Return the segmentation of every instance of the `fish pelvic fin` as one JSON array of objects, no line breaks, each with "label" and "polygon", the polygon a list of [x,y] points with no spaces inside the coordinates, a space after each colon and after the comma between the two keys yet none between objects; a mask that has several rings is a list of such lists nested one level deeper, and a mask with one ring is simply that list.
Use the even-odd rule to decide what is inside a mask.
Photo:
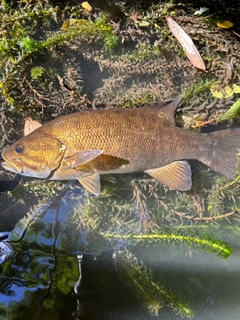
[{"label": "fish pelvic fin", "polygon": [[213,137],[213,149],[212,153],[211,158],[205,161],[200,160],[207,165],[213,170],[218,173],[226,177],[231,179],[235,179],[238,161],[237,157],[239,152],[240,146],[240,128],[234,128],[232,129],[227,129],[206,134]]},{"label": "fish pelvic fin", "polygon": [[79,181],[82,185],[85,188],[90,192],[94,194],[95,195],[99,195],[100,193],[100,189],[101,185],[100,181],[100,177],[98,173],[95,173],[95,174],[87,176],[84,177],[79,179]]},{"label": "fish pelvic fin", "polygon": [[146,170],[145,172],[163,184],[168,186],[170,190],[177,190],[186,191],[190,189],[191,189],[192,184],[191,175],[191,168],[188,162],[186,161],[178,161],[171,163],[162,167],[153,169]]}]

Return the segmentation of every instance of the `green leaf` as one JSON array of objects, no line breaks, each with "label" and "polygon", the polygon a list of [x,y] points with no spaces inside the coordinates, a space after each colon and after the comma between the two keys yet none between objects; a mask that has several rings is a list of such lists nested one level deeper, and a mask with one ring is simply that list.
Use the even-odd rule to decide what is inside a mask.
[{"label": "green leaf", "polygon": [[151,24],[147,21],[141,20],[143,21],[136,21],[136,24],[137,22],[139,26],[142,27],[146,27],[150,25]]},{"label": "green leaf", "polygon": [[240,112],[240,97],[231,107],[231,108],[222,115],[219,119],[219,121],[221,121],[235,118]]},{"label": "green leaf", "polygon": [[225,99],[230,97],[234,94],[240,93],[240,86],[239,86],[235,84],[231,87],[228,85],[227,85],[223,88],[216,84],[212,84],[212,86],[210,88],[211,92],[213,96],[219,98],[219,99],[224,98],[226,98]]},{"label": "green leaf", "polygon": [[230,21],[224,20],[225,21],[221,21],[217,22],[217,26],[221,28],[228,29],[232,27],[233,25],[234,24]]},{"label": "green leaf", "polygon": [[63,24],[61,28],[62,30],[77,29],[83,26],[85,26],[89,24],[89,25],[93,23],[87,20],[81,19],[76,20],[78,19],[69,19],[67,20],[63,23]]}]

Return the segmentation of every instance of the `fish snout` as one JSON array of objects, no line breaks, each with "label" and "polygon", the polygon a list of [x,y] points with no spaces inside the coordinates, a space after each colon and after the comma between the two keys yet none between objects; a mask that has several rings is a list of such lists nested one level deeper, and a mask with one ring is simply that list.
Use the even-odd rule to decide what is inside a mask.
[{"label": "fish snout", "polygon": [[6,158],[2,152],[1,159],[5,160],[2,162],[1,163],[2,167],[7,170],[16,173],[20,173],[20,175],[23,171],[23,167],[19,160],[17,159],[13,159],[11,160]]}]

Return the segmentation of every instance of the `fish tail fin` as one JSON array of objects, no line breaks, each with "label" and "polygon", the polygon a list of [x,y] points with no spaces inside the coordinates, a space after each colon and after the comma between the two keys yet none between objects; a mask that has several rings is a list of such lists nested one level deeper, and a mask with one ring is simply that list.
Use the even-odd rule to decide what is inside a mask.
[{"label": "fish tail fin", "polygon": [[238,161],[240,154],[240,128],[233,129],[228,129],[214,132],[207,134],[213,137],[213,149],[212,155],[210,161],[205,162],[211,169],[220,174],[226,177],[231,179],[235,179]]}]

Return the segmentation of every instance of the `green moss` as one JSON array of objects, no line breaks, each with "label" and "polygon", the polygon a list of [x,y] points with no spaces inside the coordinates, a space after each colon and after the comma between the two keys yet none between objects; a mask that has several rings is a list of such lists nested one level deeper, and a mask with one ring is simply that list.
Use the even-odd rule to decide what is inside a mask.
[{"label": "green moss", "polygon": [[31,69],[31,76],[33,80],[40,80],[45,74],[46,70],[42,67],[35,67]]},{"label": "green moss", "polygon": [[214,82],[213,80],[207,79],[205,81],[201,80],[200,81],[199,83],[193,83],[189,85],[187,89],[182,90],[182,94],[184,95],[184,99],[188,100],[189,99],[192,97],[194,97],[202,93],[206,93],[206,91],[209,91],[211,86]]},{"label": "green moss", "polygon": [[[44,28],[48,29],[49,25],[54,23],[56,16],[53,8],[49,7],[45,4],[41,5],[38,2],[34,7],[30,6],[26,6],[20,9],[20,14],[17,9],[11,11],[11,15],[1,14],[2,27],[6,27],[4,35],[0,41],[0,53],[1,63],[0,68],[2,75],[1,89],[0,93],[5,101],[4,105],[18,109],[18,101],[12,92],[12,83],[21,81],[19,75],[26,72],[26,70],[35,58],[43,53],[51,56],[51,50],[57,46],[64,45],[65,41],[70,41],[75,38],[85,43],[90,38],[96,38],[96,42],[102,39],[102,46],[107,50],[111,50],[117,45],[119,37],[113,32],[113,28],[108,24],[106,16],[102,16],[94,23],[88,20],[81,19],[79,20],[73,19],[76,24],[67,26],[66,20],[61,31],[51,32],[48,36],[44,36],[45,39],[37,39],[38,30]],[[33,67],[31,70],[31,76],[33,80],[43,78],[43,69]],[[70,9],[67,7],[58,13],[67,13]],[[79,15],[79,9],[73,7],[71,10],[73,15],[74,9]],[[7,64],[7,69],[3,66]],[[35,37],[31,36],[36,33]]]}]

